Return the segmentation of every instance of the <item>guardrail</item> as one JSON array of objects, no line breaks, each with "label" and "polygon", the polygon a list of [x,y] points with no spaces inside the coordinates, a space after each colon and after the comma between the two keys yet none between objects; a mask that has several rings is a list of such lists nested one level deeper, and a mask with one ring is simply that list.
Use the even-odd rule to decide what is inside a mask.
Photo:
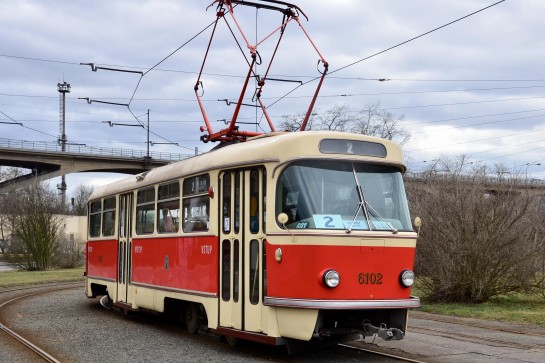
[{"label": "guardrail", "polygon": [[[79,154],[105,156],[111,156],[138,159],[144,158],[147,156],[147,152],[142,150],[137,150],[114,148],[105,148],[82,145],[66,144],[64,152],[75,154]],[[55,143],[40,141],[34,141],[20,140],[0,138],[0,148],[22,149],[40,151],[59,152],[63,152],[62,148],[59,144]],[[192,157],[192,154],[180,154],[164,152],[150,152],[149,155],[152,159],[170,161],[177,161]]]}]

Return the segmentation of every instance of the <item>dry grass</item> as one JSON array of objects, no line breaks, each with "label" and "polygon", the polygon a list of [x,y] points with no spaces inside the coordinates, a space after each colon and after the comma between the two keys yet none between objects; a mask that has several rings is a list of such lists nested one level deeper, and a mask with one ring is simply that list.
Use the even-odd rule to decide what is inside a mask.
[{"label": "dry grass", "polygon": [[55,269],[44,271],[6,271],[0,272],[0,291],[6,289],[18,286],[32,285],[59,282],[71,282],[84,281],[83,276],[84,268],[77,268],[73,269]]},{"label": "dry grass", "polygon": [[535,325],[545,327],[545,300],[541,297],[535,294],[525,293],[512,294],[495,297],[486,303],[474,304],[450,303],[431,303],[426,301],[425,296],[422,301],[420,310],[426,312],[445,315],[464,317],[521,324]]}]

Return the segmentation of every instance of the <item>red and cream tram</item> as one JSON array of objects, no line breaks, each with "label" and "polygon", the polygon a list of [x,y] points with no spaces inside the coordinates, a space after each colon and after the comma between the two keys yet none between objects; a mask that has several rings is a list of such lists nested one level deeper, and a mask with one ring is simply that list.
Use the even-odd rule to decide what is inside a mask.
[{"label": "red and cream tram", "polygon": [[407,309],[419,307],[419,299],[411,296],[411,291],[417,234],[413,231],[402,179],[404,169],[400,148],[390,141],[354,134],[309,131],[294,133],[271,133],[146,172],[100,188],[90,196],[86,272],[86,295],[91,298],[102,295],[107,302],[125,310],[148,310],[174,314],[182,319],[190,332],[206,331],[226,336],[230,341],[239,338],[274,344],[335,338],[377,335],[385,339],[401,339],[407,330]]}]

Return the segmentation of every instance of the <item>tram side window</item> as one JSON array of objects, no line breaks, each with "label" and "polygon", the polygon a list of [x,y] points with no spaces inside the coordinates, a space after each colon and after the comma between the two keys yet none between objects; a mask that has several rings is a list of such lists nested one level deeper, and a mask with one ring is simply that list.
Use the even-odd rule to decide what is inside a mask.
[{"label": "tram side window", "polygon": [[100,200],[96,201],[90,202],[89,211],[89,237],[100,237],[101,225],[101,212],[102,206]]},{"label": "tram side window", "polygon": [[222,297],[223,301],[228,301],[231,299],[230,292],[230,281],[231,259],[231,244],[230,240],[223,240],[222,245],[222,257],[223,255],[222,262]]},{"label": "tram side window", "polygon": [[223,232],[228,234],[231,230],[231,173],[225,173],[223,177],[223,181],[222,204],[222,210]]},{"label": "tram side window", "polygon": [[250,266],[249,297],[250,303],[254,305],[259,303],[260,294],[259,293],[259,267],[260,257],[259,252],[260,248],[258,240],[250,240]]},{"label": "tram side window", "polygon": [[209,202],[208,190],[210,186],[210,179],[209,175],[201,175],[188,178],[183,182],[183,232],[203,232],[209,230],[210,200]]},{"label": "tram side window", "polygon": [[103,220],[102,227],[102,236],[114,236],[115,232],[115,223],[116,201],[116,197],[111,197],[104,200],[103,205],[102,222]]},{"label": "tram side window", "polygon": [[159,233],[176,233],[179,229],[180,197],[180,186],[178,181],[171,183],[158,186],[158,203],[157,224]]},{"label": "tram side window", "polygon": [[155,190],[153,187],[150,188],[139,190],[137,194],[136,221],[136,234],[151,234],[154,232],[155,214]]},{"label": "tram side window", "polygon": [[257,233],[259,230],[259,170],[252,170],[250,174],[250,216],[249,214],[250,219],[249,223],[250,227],[250,231],[253,233]]},{"label": "tram side window", "polygon": [[240,195],[241,197],[241,172],[236,172],[234,173],[235,183],[235,194],[234,207],[235,205],[234,214],[234,230],[235,234],[238,234],[240,230],[240,216],[241,210],[240,206],[241,200]]},{"label": "tram side window", "polygon": [[233,252],[233,300],[234,302],[238,302],[239,298],[239,263],[240,265],[239,247],[240,243],[238,239],[234,239]]},{"label": "tram side window", "polygon": [[266,192],[267,188],[267,184],[266,182],[267,178],[267,174],[266,169],[263,169],[262,178],[262,192],[263,196],[262,219],[262,226],[263,232],[266,232],[266,198],[267,194]]}]

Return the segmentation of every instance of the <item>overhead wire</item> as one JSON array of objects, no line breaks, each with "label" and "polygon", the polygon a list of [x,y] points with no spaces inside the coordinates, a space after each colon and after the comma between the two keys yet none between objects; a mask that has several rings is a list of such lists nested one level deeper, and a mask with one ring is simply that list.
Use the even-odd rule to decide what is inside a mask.
[{"label": "overhead wire", "polygon": [[53,138],[57,139],[57,136],[52,135],[42,131],[26,126],[24,126],[22,122],[19,122],[0,110],[0,113],[4,115],[6,117],[14,123],[10,123],[10,124],[17,125],[30,130],[43,134],[47,136],[53,137]]},{"label": "overhead wire", "polygon": [[[483,11],[493,7],[497,5],[506,1],[507,0],[500,0],[500,1],[480,9],[457,19],[409,39],[390,47],[383,50],[375,53],[351,63],[331,71],[332,72],[328,72],[328,76],[355,65],[369,59],[377,56],[384,53],[420,38],[465,19]],[[297,86],[293,89],[267,107],[268,108],[272,107],[285,97],[291,94],[301,87],[317,80],[321,78],[321,75],[314,78]]]},{"label": "overhead wire", "polygon": [[501,139],[502,138],[518,136],[528,134],[545,131],[545,129],[537,129],[539,130],[534,130],[517,133],[487,138],[472,140],[460,142],[449,144],[444,144],[437,146],[423,148],[417,149],[407,149],[407,151],[413,152],[417,151],[421,151],[434,149],[460,145],[472,143],[486,141]]},{"label": "overhead wire", "polygon": [[[366,60],[402,45],[431,33],[454,23],[485,10],[505,1],[503,0],[467,15],[463,17],[441,26],[415,37],[379,52],[337,69],[329,73],[329,75],[337,72]],[[208,27],[202,30],[201,32],[178,48],[151,68],[146,71],[145,74],[154,69],[188,43],[213,24],[212,22]],[[52,61],[38,58],[18,57],[12,56],[12,58],[16,58],[41,61]],[[449,104],[447,105],[466,104],[488,102],[497,102],[495,101],[477,101],[479,102],[456,103]],[[142,75],[129,102],[129,105],[132,101],[143,76]],[[418,106],[395,108],[395,109],[438,106],[440,105],[426,105],[422,106]],[[72,62],[54,61],[55,63],[76,64]],[[140,124],[140,120],[131,112],[131,113],[137,120]],[[288,95],[295,91],[298,87],[288,93]],[[280,99],[269,106],[270,107],[280,100]],[[449,92],[447,91],[434,91],[437,92]],[[311,82],[317,78],[307,82],[307,83]],[[281,99],[286,97],[284,95]],[[423,91],[418,93],[424,93]],[[528,99],[527,97],[522,99]],[[507,100],[513,100],[512,98]],[[503,120],[498,122],[504,122]],[[0,55],[1,56],[7,56],[5,55]]]},{"label": "overhead wire", "polygon": [[194,150],[194,149],[180,145],[179,144],[168,139],[152,131],[134,114],[130,108],[128,108],[130,112],[140,125],[150,133],[163,140],[169,143],[177,146],[184,149],[190,150]]},{"label": "overhead wire", "polygon": [[[146,125],[135,115],[130,106],[138,89],[143,77],[155,68],[173,55],[213,25],[217,21],[214,21],[196,34],[169,54],[154,65],[145,72],[141,72],[141,74],[137,84],[127,104],[114,103],[87,99],[88,103],[96,102],[126,106],[129,111],[136,121],[145,129],[150,133],[156,136],[169,143],[177,146],[184,149],[193,150],[193,149],[180,145],[150,130],[149,125],[150,124]],[[127,72],[124,70],[118,70],[110,68],[106,69],[112,71],[116,71]],[[85,63],[87,65],[91,65],[92,69],[95,70],[93,63]],[[83,65],[84,63],[79,63]]]},{"label": "overhead wire", "polygon": [[[443,126],[439,126],[440,128],[451,129],[457,129],[471,127],[486,125],[496,124],[500,123],[516,121],[532,119],[532,118],[545,117],[545,114],[541,114],[539,115],[529,116],[525,117],[515,118],[504,120],[499,120],[487,122],[473,124],[456,126],[448,125]],[[417,131],[413,134],[427,133],[427,131]]]},{"label": "overhead wire", "polygon": [[464,120],[471,119],[488,117],[501,116],[533,112],[541,111],[545,111],[545,108],[538,109],[508,112],[499,113],[483,115],[470,116],[438,120],[424,121],[407,123],[403,123],[404,126],[409,126],[422,124],[426,124],[444,122]]},{"label": "overhead wire", "polygon": [[340,71],[374,57],[384,53],[408,43],[437,31],[441,29],[456,23],[493,7],[499,5],[507,0],[501,0],[497,2],[473,12],[457,19],[428,31],[419,35],[402,42],[383,50],[358,60],[349,64],[336,69],[330,72],[329,74],[333,74]]},{"label": "overhead wire", "polygon": [[[378,81],[383,82],[388,81],[411,82],[545,82],[545,79],[537,78],[539,79],[422,79],[406,78],[384,77],[350,77],[328,76],[328,79],[353,80],[368,81]],[[147,67],[130,65],[122,65],[102,63],[96,63],[97,65],[109,67],[115,67],[163,72],[181,73],[188,74],[197,74],[199,72],[176,69],[162,69],[155,66],[151,69]],[[14,55],[0,54],[0,57],[54,63],[82,66],[81,62],[75,62],[59,60],[18,56]],[[316,77],[312,75],[297,75],[271,74],[271,77],[294,78],[300,79],[303,78],[308,78],[312,79]],[[221,77],[238,78],[244,79],[246,76],[227,74],[202,72],[205,75]]]}]

